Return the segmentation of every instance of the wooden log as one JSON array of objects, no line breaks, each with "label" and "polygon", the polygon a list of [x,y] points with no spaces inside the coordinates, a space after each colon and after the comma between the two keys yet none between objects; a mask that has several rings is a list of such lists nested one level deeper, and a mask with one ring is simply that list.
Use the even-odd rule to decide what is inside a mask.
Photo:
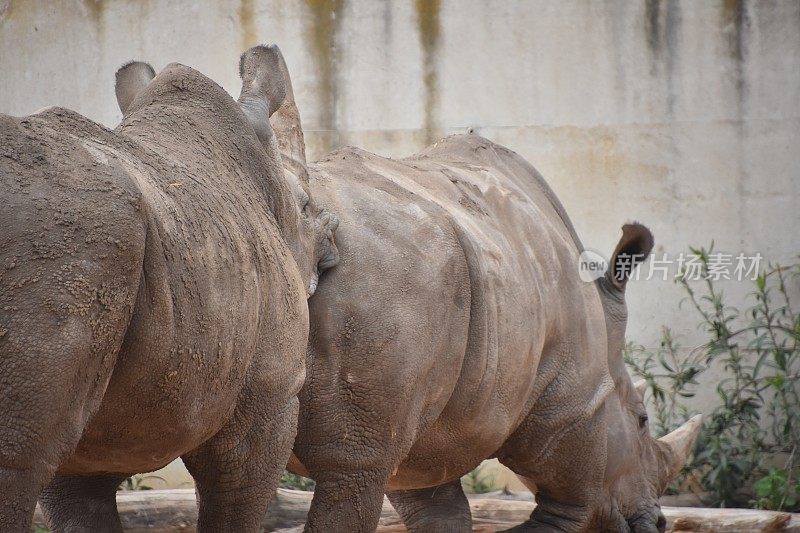
[{"label": "wooden log", "polygon": [[679,507],[666,507],[662,509],[667,520],[670,531],[703,533],[708,532],[769,532],[800,532],[800,514],[743,509],[687,508]]},{"label": "wooden log", "polygon": [[[125,531],[135,533],[170,533],[195,531],[197,510],[194,491],[190,489],[124,491],[117,494],[117,504]],[[782,513],[758,510],[663,507],[663,512],[667,519],[669,531],[702,533],[711,532],[733,533],[756,532],[772,533],[783,532],[800,533],[800,514]],[[475,532],[487,533],[507,528],[526,520],[535,506],[532,501],[469,496]],[[282,531],[286,533],[302,530],[313,494],[309,492],[279,489],[262,524],[265,531]],[[379,529],[380,533],[397,533],[404,532],[401,521],[388,501],[384,499]],[[37,506],[34,524],[41,527],[45,526],[42,514]]]}]

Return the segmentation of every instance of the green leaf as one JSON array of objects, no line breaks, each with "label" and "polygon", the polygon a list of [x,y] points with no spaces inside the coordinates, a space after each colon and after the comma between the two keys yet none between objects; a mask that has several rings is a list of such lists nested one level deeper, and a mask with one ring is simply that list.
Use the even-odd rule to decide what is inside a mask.
[{"label": "green leaf", "polygon": [[787,368],[786,367],[786,358],[785,354],[783,350],[779,348],[774,348],[774,358],[775,362],[779,368],[785,372]]},{"label": "green leaf", "polygon": [[767,378],[767,382],[774,388],[779,391],[783,389],[785,382],[785,378],[783,374],[777,374],[777,375]]}]

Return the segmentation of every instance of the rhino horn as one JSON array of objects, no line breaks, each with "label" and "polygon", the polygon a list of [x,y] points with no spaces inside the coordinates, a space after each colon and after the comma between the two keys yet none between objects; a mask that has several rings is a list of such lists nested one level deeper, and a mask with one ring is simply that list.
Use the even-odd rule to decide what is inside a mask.
[{"label": "rhino horn", "polygon": [[640,380],[639,380],[634,383],[634,387],[637,392],[643,400],[644,396],[647,386],[647,384],[646,380],[642,379]]},{"label": "rhino horn", "polygon": [[118,104],[124,116],[128,115],[131,105],[136,97],[150,82],[155,76],[155,72],[152,66],[147,63],[138,61],[130,61],[118,69],[116,73],[115,92]]},{"label": "rhino horn", "polygon": [[665,457],[665,472],[661,481],[664,488],[678,474],[685,464],[702,427],[702,415],[695,415],[681,426],[658,440],[667,450]]}]

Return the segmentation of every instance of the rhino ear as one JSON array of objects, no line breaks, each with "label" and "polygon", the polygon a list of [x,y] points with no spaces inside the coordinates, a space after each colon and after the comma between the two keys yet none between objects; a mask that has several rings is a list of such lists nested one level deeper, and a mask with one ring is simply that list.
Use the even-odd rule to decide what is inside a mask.
[{"label": "rhino ear", "polygon": [[155,72],[152,66],[147,63],[138,61],[130,61],[118,69],[116,73],[115,91],[118,104],[124,116],[128,114],[132,103],[135,98],[149,83],[155,76]]},{"label": "rhino ear", "polygon": [[286,88],[281,67],[281,54],[276,45],[260,45],[249,49],[240,58],[239,68],[242,81],[242,88],[238,103],[258,137],[261,143],[269,153],[273,153],[277,156],[277,144],[269,118],[282,104],[286,96]]},{"label": "rhino ear", "polygon": [[305,149],[304,136],[299,112],[294,97],[290,74],[288,68],[280,50],[277,50],[278,62],[285,89],[285,95],[284,102],[275,113],[271,115],[270,122],[275,135],[282,159],[287,168],[298,176],[305,188],[309,182]]},{"label": "rhino ear", "polygon": [[606,275],[607,279],[619,290],[623,291],[635,268],[641,263],[646,260],[654,245],[654,237],[647,227],[637,223],[622,225],[623,234],[612,255]]},{"label": "rhino ear", "polygon": [[253,98],[262,100],[267,107],[268,113],[266,120],[280,107],[286,96],[286,87],[284,81],[284,74],[281,66],[282,58],[280,51],[277,46],[273,45],[259,45],[249,49],[241,55],[239,66],[240,76],[243,83],[240,98]]}]

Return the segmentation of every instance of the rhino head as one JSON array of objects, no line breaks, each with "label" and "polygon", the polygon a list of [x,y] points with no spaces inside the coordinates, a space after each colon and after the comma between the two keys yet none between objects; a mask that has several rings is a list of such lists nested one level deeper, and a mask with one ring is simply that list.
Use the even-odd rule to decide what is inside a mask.
[{"label": "rhino head", "polygon": [[[301,275],[309,297],[315,292],[320,274],[338,263],[338,251],[334,241],[334,233],[338,225],[337,217],[314,202],[309,187],[307,173],[285,172],[277,140],[269,119],[282,105],[287,98],[287,86],[284,75],[285,64],[280,51],[276,45],[258,45],[241,54],[239,65],[242,88],[237,102],[264,149],[267,157],[267,171],[276,183],[282,183],[289,191],[287,204],[281,207],[280,230],[290,248]],[[117,70],[115,90],[118,103],[124,117],[130,113],[137,96],[143,92],[155,75],[154,69],[147,63],[132,61]],[[292,89],[288,86],[289,95]]]},{"label": "rhino head", "polygon": [[646,259],[653,246],[653,236],[647,228],[639,224],[626,224],[623,228],[623,235],[611,257],[606,275],[596,281],[603,305],[607,334],[609,366],[616,390],[607,399],[604,406],[607,424],[607,458],[603,485],[606,492],[600,500],[605,502],[597,512],[595,520],[599,529],[619,531],[648,532],[664,531],[666,523],[658,504],[658,498],[683,467],[702,426],[702,416],[697,415],[669,434],[659,439],[653,438],[649,432],[647,413],[643,402],[644,382],[634,385],[624,365],[622,355],[627,318],[627,307],[625,301],[625,287],[636,265]]}]

